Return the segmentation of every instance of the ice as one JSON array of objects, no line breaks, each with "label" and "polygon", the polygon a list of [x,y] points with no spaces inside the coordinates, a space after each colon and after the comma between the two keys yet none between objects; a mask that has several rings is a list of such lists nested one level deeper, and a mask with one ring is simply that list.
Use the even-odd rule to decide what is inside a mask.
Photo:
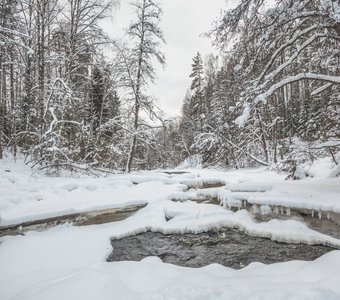
[{"label": "ice", "polygon": [[227,186],[227,188],[233,192],[258,192],[262,193],[268,191],[273,187],[269,185],[257,184],[250,184],[244,183],[246,184],[232,184]]},{"label": "ice", "polygon": [[[186,170],[186,174],[171,175],[156,171],[111,175],[101,178],[94,178],[87,176],[71,176],[62,173],[59,177],[49,177],[40,172],[35,172],[21,163],[3,162],[0,166],[0,224],[5,225],[75,212],[89,211],[101,208],[111,208],[140,203],[149,203],[146,207],[124,221],[98,225],[78,227],[67,224],[41,232],[28,232],[23,236],[7,236],[0,238],[0,300],[19,299],[125,299],[257,299],[340,299],[340,251],[333,251],[312,262],[295,261],[269,265],[254,263],[237,271],[214,264],[200,269],[183,268],[163,263],[159,258],[151,257],[139,262],[105,263],[106,257],[111,252],[110,237],[119,238],[148,231],[161,232],[165,234],[190,232],[196,233],[223,228],[236,228],[252,236],[259,236],[282,242],[331,245],[340,248],[339,240],[312,230],[302,223],[294,220],[273,220],[266,222],[256,222],[251,214],[242,208],[247,201],[261,214],[275,213],[290,214],[290,209],[296,207],[313,209],[317,216],[328,217],[331,212],[340,212],[340,178],[329,178],[330,169],[328,161],[313,165],[314,178],[306,178],[300,181],[285,181],[286,175],[273,173],[265,168],[229,171],[196,169]],[[226,207],[241,209],[236,212],[211,204],[200,204],[192,201],[172,202],[173,198],[185,200],[193,197],[200,199],[216,198]],[[213,182],[217,180],[227,182],[227,186],[199,189],[203,182]],[[196,189],[186,189],[184,183],[193,183]]]},{"label": "ice", "polygon": [[203,188],[207,186],[213,186],[211,187],[218,186],[223,186],[225,185],[225,181],[220,179],[214,178],[201,178],[197,179],[191,179],[181,180],[180,183],[187,186],[189,188]]},{"label": "ice", "polygon": [[266,215],[271,214],[272,210],[271,210],[270,206],[266,205],[261,205],[260,207],[260,211],[262,215]]}]

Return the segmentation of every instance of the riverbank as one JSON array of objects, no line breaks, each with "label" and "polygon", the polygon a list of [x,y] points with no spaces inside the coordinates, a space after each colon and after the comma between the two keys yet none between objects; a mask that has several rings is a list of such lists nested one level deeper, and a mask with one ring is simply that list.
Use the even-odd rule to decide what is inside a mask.
[{"label": "riverbank", "polygon": [[[0,238],[0,299],[112,299],[113,295],[118,299],[248,299],[254,296],[263,299],[301,299],[340,298],[340,251],[322,247],[340,248],[340,239],[311,229],[293,214],[284,212],[285,219],[276,218],[273,209],[268,220],[268,197],[279,199],[280,205],[317,207],[320,203],[334,212],[340,204],[340,178],[328,178],[326,173],[297,182],[285,181],[285,176],[263,169],[230,171],[197,169],[168,171],[160,170],[128,174],[116,174],[98,178],[79,174],[61,174],[57,177],[38,172],[32,173],[31,169],[20,163],[0,162],[0,202],[1,226],[9,226],[23,222],[41,222],[47,217],[61,217],[72,211],[83,216],[97,209],[104,213],[95,216],[97,221],[80,226],[71,220],[62,225],[41,227],[38,232],[33,228],[16,236],[7,235]],[[146,236],[154,234],[181,236],[188,235],[190,243],[196,239],[200,259],[205,259],[204,250],[200,251],[199,239],[204,236],[205,244],[213,247],[216,237],[212,236],[209,242],[209,232],[216,232],[223,248],[231,245],[235,231],[240,239],[233,245],[243,245],[248,249],[229,266],[242,270],[235,270],[215,263],[229,260],[227,254],[219,250],[216,261],[206,258],[207,267],[193,269],[168,264],[167,256],[160,250],[162,246],[150,241],[151,249],[140,262],[105,262],[114,249],[110,241],[129,239],[139,234]],[[105,212],[118,210],[129,205],[147,205],[126,218],[111,219],[104,216]],[[264,203],[251,203],[258,206],[260,218],[251,210],[231,205],[242,194],[250,199],[264,199]],[[269,265],[263,265],[255,254],[262,242],[267,248],[273,246],[273,251],[267,256]],[[315,255],[303,257],[304,249],[315,246]],[[301,256],[291,256],[280,243],[284,244]],[[129,252],[134,246],[122,246],[122,252]],[[184,251],[182,245],[175,253]],[[314,218],[320,219],[316,211]],[[209,197],[215,197],[213,203]],[[274,251],[277,247],[283,251]]]}]

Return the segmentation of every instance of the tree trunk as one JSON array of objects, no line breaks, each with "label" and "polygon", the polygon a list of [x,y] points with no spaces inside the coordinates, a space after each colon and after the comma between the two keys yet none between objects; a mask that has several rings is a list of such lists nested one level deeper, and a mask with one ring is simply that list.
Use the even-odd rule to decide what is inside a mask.
[{"label": "tree trunk", "polygon": [[[7,85],[6,87],[7,82],[6,73],[6,69],[4,65],[2,65],[1,72],[2,70],[2,74],[1,78],[2,82],[0,82],[1,88],[2,88],[1,95],[1,110],[0,127],[0,131],[1,135],[0,144],[2,141],[2,139],[6,130],[6,124],[5,119],[6,111],[7,91]],[[2,151],[3,153],[3,148]]]},{"label": "tree trunk", "polygon": [[265,160],[268,165],[269,163],[269,156],[267,143],[266,138],[266,132],[265,132],[261,116],[259,112],[258,111],[256,112],[258,117],[260,129],[261,135],[261,140],[263,149],[265,156]]},{"label": "tree trunk", "polygon": [[45,17],[46,7],[44,0],[39,1],[38,24],[38,87],[39,85],[38,94],[38,107],[39,119],[38,117],[39,122],[38,126],[40,127],[41,134],[43,133],[44,125],[44,108],[45,86],[45,33],[46,29],[44,17]]},{"label": "tree trunk", "polygon": [[12,154],[14,158],[15,161],[17,153],[16,130],[16,110],[15,91],[15,87],[14,80],[15,82],[14,73],[14,64],[13,60],[14,60],[13,52],[11,49],[11,56],[10,54],[11,59],[10,70],[10,93],[11,113],[11,146]]},{"label": "tree trunk", "polygon": [[[3,126],[3,102],[4,104],[3,97],[3,88],[1,82],[0,85],[0,159],[3,159],[3,149],[2,144]],[[2,78],[2,70],[3,72],[2,65],[2,57],[1,52],[2,54],[2,49],[0,49],[0,78]]]},{"label": "tree trunk", "polygon": [[141,83],[142,69],[142,63],[144,52],[144,21],[145,15],[146,1],[144,0],[143,3],[142,15],[141,18],[142,22],[142,26],[139,50],[138,64],[137,73],[136,83],[135,100],[134,123],[134,129],[133,136],[131,142],[130,152],[128,158],[126,172],[130,173],[132,168],[132,164],[135,157],[136,150],[137,146],[137,134],[139,127],[139,123],[138,125],[139,120],[140,102]]},{"label": "tree trunk", "polygon": [[[133,137],[132,135],[130,150],[127,163],[126,172],[130,173],[132,169],[132,164],[135,157],[136,150],[137,146],[137,136],[139,117],[140,106],[139,97],[139,87],[137,84],[137,89],[136,93],[135,102],[134,122],[134,128]],[[137,76],[137,82],[139,81],[140,83],[140,70],[139,73],[139,80]],[[141,64],[141,58],[140,60],[140,66]]]}]

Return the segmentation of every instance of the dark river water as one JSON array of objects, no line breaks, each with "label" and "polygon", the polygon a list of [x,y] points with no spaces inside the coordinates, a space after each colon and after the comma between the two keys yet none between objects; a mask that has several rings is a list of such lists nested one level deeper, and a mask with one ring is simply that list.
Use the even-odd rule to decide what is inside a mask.
[{"label": "dark river water", "polygon": [[253,262],[261,262],[266,264],[294,260],[313,260],[334,249],[328,246],[316,245],[312,246],[301,244],[289,244],[276,242],[266,238],[248,236],[244,233],[236,229],[225,229],[218,231],[213,231],[197,234],[180,234],[164,235],[160,233],[148,232],[120,239],[111,239],[112,252],[106,260],[110,262],[115,261],[139,261],[144,258],[150,256],[158,256],[163,262],[188,267],[202,267],[213,263],[217,263],[232,268],[239,269]]}]

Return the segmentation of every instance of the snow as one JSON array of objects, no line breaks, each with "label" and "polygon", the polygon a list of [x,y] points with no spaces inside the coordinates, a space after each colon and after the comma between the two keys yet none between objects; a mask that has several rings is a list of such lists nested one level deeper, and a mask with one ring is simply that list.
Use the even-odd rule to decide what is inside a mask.
[{"label": "snow", "polygon": [[313,96],[317,95],[321,93],[332,86],[334,84],[330,83],[327,83],[314,90],[311,94],[311,96]]},{"label": "snow", "polygon": [[335,22],[339,23],[340,21],[340,3],[336,1],[326,0],[322,0],[321,3],[321,4],[326,11],[330,14],[330,18],[334,20]]},{"label": "snow", "polygon": [[[148,203],[150,203],[162,195],[162,199],[184,201],[188,199],[195,200],[218,198],[225,207],[242,206],[241,200],[247,200],[250,204],[265,205],[277,205],[294,208],[309,209],[340,213],[340,179],[328,177],[334,171],[327,162],[322,161],[316,166],[312,166],[309,171],[316,177],[298,181],[285,181],[286,175],[279,175],[263,168],[251,170],[243,170],[227,172],[212,170],[195,169],[183,174],[166,174],[159,171],[134,173],[130,175],[115,175],[102,178],[94,178],[87,176],[82,176],[78,178],[62,176],[58,177],[48,177],[40,173],[32,173],[30,168],[22,166],[22,164],[8,163],[1,165],[0,190],[0,225],[7,225],[59,216],[74,213]],[[206,184],[212,184],[216,183],[226,183],[226,185],[219,188],[200,189],[196,190],[191,188],[202,188]]]},{"label": "snow", "polygon": [[316,149],[331,147],[339,147],[340,145],[340,140],[335,140],[333,141],[328,141],[320,144],[314,147]]},{"label": "snow", "polygon": [[250,116],[250,112],[251,110],[249,105],[246,105],[241,116],[240,116],[235,120],[235,124],[239,126],[240,127],[244,126],[244,125],[249,118]]},{"label": "snow", "polygon": [[185,185],[189,188],[202,188],[206,185],[220,185],[218,184],[224,185],[225,183],[225,181],[217,178],[205,178],[201,179],[188,179],[180,181],[181,184]]},{"label": "snow", "polygon": [[[94,178],[86,176],[78,178],[72,178],[64,176],[58,177],[49,177],[36,173],[32,174],[30,168],[14,163],[10,163],[0,166],[1,175],[0,180],[0,226],[8,225],[60,216],[70,214],[125,206],[143,204],[153,200],[149,198],[148,193],[150,189],[161,192],[163,192],[168,188],[173,192],[178,190],[179,186],[173,186],[163,187],[168,180],[165,175],[162,182],[155,180],[156,176],[149,178],[141,175],[128,177],[120,176],[101,178]],[[134,185],[133,181],[139,181],[140,185]],[[5,173],[5,169],[9,171]]]},{"label": "snow", "polygon": [[[257,102],[261,101],[265,103],[267,98],[269,97],[276,91],[280,88],[290,83],[291,83],[304,79],[328,82],[338,84],[340,83],[340,76],[331,76],[322,74],[308,73],[301,73],[293,76],[289,76],[274,84],[270,86],[267,91],[257,96],[255,100]],[[244,112],[243,116],[245,117],[248,115]]]},{"label": "snow", "polygon": [[[254,263],[238,271],[214,264],[200,269],[183,268],[163,263],[157,258],[147,258],[140,262],[128,262],[106,263],[105,259],[111,248],[108,237],[115,232],[129,231],[122,229],[142,221],[143,213],[138,217],[132,217],[134,220],[105,225],[84,227],[61,226],[45,232],[31,232],[24,236],[3,238],[0,248],[0,289],[1,299],[108,299],[178,299],[248,299],[255,295],[259,299],[295,299],[340,299],[340,289],[338,285],[340,278],[340,251],[334,251],[313,262],[305,262],[297,261],[266,266],[259,263]],[[292,234],[296,228],[295,223],[290,223]],[[280,224],[269,224],[272,228]]]},{"label": "snow", "polygon": [[[191,190],[191,197],[200,199],[206,197],[210,198],[217,197],[226,207],[233,206],[239,206],[231,204],[233,200],[245,200],[251,204],[280,206],[293,208],[318,210],[329,212],[340,213],[340,178],[332,176],[338,171],[338,167],[334,167],[328,159],[319,161],[309,168],[309,173],[313,174],[313,178],[308,177],[303,180],[292,181],[290,180],[285,180],[286,174],[277,174],[263,168],[251,170],[243,170],[228,172],[224,174],[224,178],[227,183],[226,187],[196,191],[196,196]],[[185,199],[185,194],[181,194],[182,199]]]},{"label": "snow", "polygon": [[[264,78],[270,67],[283,50],[294,43],[297,39],[306,34],[318,28],[318,26],[317,25],[313,25],[305,29],[300,32],[295,33],[292,37],[292,38],[288,40],[285,44],[281,45],[273,54],[270,58],[270,59],[263,71],[257,80],[257,82],[259,82]],[[275,73],[274,75],[267,77],[269,78],[267,79],[272,78],[278,73]]]},{"label": "snow", "polygon": [[[58,177],[47,176],[40,172],[34,172],[20,163],[0,161],[0,199],[1,225],[9,224],[77,211],[87,211],[105,207],[116,207],[148,202],[147,206],[124,221],[90,226],[78,227],[67,224],[39,232],[29,231],[23,236],[7,236],[0,238],[0,300],[17,299],[127,299],[318,299],[340,299],[340,251],[333,251],[312,262],[295,261],[269,265],[254,263],[238,271],[215,264],[199,269],[185,268],[163,263],[159,258],[150,257],[138,262],[104,262],[111,251],[110,238],[119,238],[148,231],[161,232],[165,234],[190,232],[197,233],[224,227],[236,228],[250,235],[264,237],[283,242],[330,245],[340,249],[340,240],[309,229],[305,224],[294,220],[271,220],[267,222],[256,222],[251,214],[245,210],[234,212],[214,204],[199,204],[193,201],[179,202],[170,201],[174,196],[184,201],[188,198],[217,197],[225,201],[225,206],[239,204],[245,199],[253,203],[258,203],[260,212],[266,215],[271,210],[269,203],[281,203],[290,207],[299,206],[339,211],[340,205],[340,178],[329,178],[330,164],[324,161],[312,168],[315,177],[297,181],[285,181],[285,175],[280,175],[263,168],[232,171],[191,169],[182,174],[167,174],[160,171],[140,172],[128,175],[120,174],[99,178],[80,175],[71,177],[67,174],[62,174]],[[188,189],[193,186],[202,187],[204,182],[214,183],[225,182],[225,186],[208,189]]]},{"label": "snow", "polygon": [[271,189],[272,188],[270,185],[256,184],[238,183],[239,184],[234,184],[228,185],[228,189],[233,192],[265,192]]}]

